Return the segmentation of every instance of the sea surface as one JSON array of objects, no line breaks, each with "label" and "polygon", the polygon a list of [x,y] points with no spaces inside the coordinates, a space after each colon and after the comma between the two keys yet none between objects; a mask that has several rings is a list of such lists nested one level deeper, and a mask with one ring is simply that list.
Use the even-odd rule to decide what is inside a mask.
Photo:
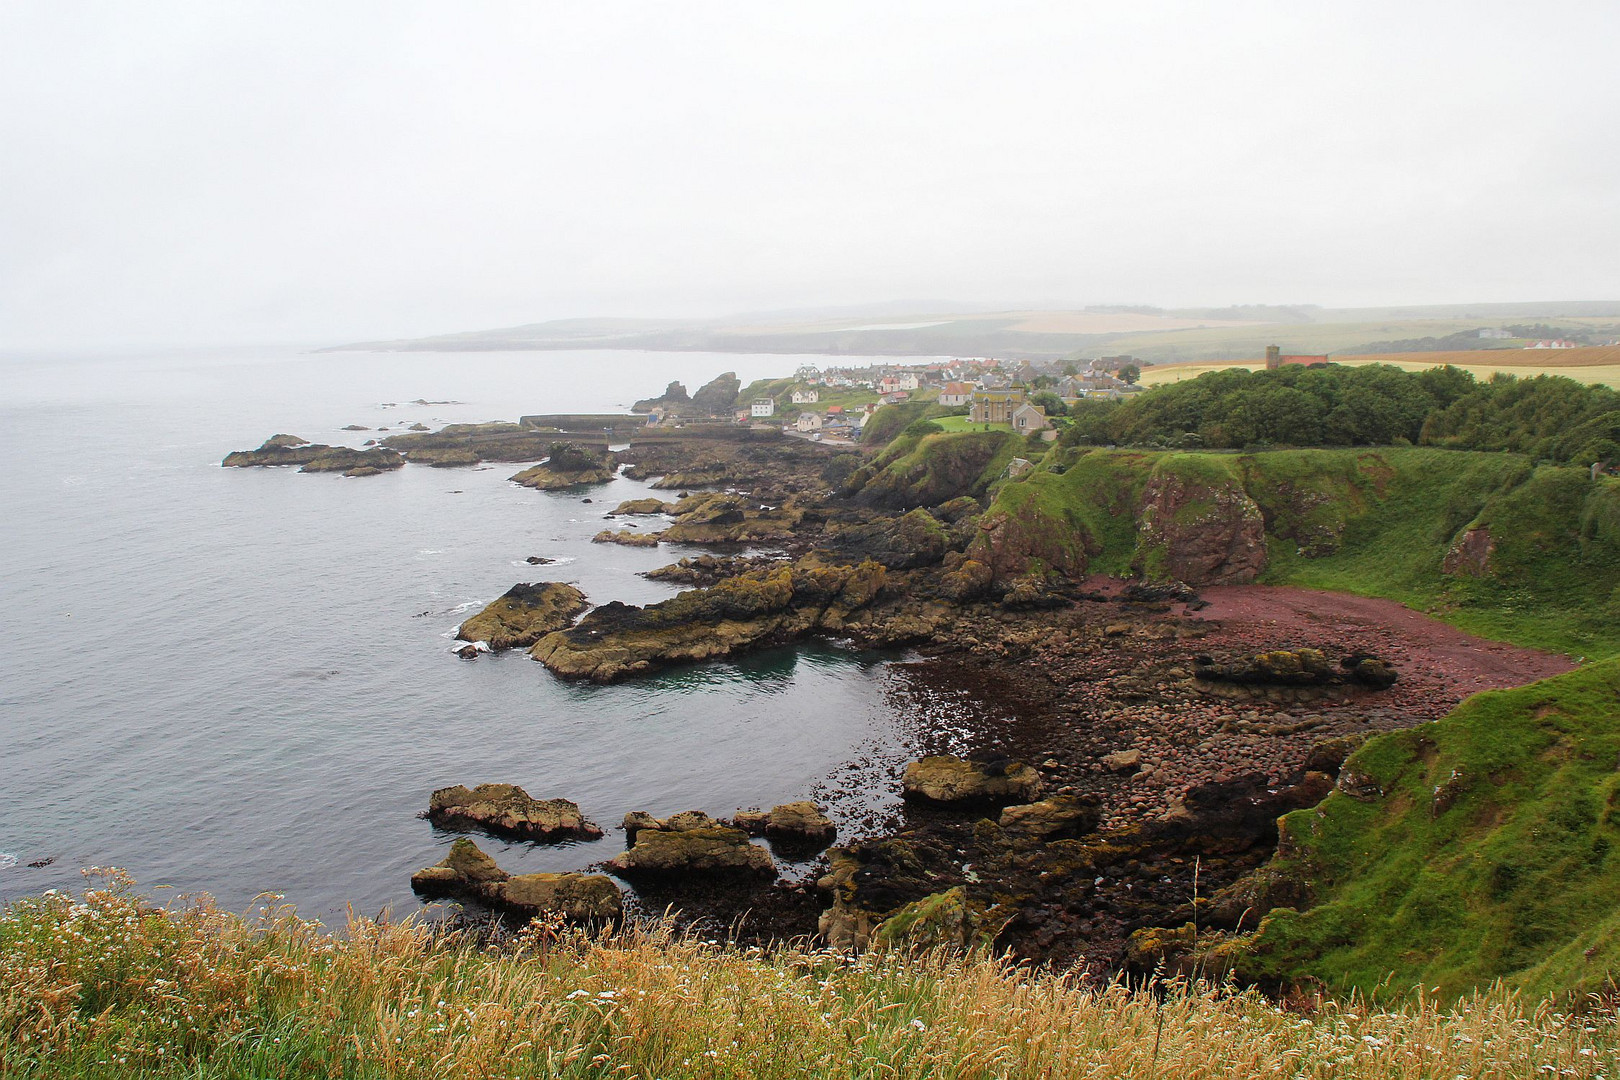
[{"label": "sea surface", "polygon": [[593,601],[657,602],[675,591],[637,575],[683,553],[589,544],[607,510],[648,488],[624,477],[583,492],[541,493],[509,483],[517,463],[448,470],[417,466],[361,480],[278,469],[221,469],[221,457],[283,431],[319,442],[361,444],[375,429],[516,418],[523,413],[621,410],[679,377],[691,390],[726,369],[744,380],[793,371],[801,357],[611,352],[326,354],[272,348],[82,356],[0,356],[0,610],[9,647],[0,653],[0,900],[81,884],[82,867],[121,866],[146,889],[205,892],[238,911],[265,893],[281,894],[306,916],[339,923],[350,905],[362,914],[416,910],[408,875],[440,858],[453,838],[418,817],[435,787],[493,781],[520,783],[535,797],[569,797],[609,832],[602,841],[554,847],[479,840],[511,872],[586,868],[623,848],[615,826],[626,811],[717,813],[808,797],[824,800],[845,828],[896,803],[898,769],[919,747],[914,698],[889,658],[819,645],[688,667],[612,687],[562,683],[521,652],[464,662],[450,652],[459,621],[519,581],[571,580]]}]

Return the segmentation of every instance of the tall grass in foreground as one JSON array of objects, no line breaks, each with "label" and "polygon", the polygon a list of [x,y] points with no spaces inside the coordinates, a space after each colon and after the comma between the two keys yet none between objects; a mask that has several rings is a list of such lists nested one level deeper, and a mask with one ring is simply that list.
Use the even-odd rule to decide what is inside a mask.
[{"label": "tall grass in foreground", "polygon": [[1424,1001],[1390,1012],[1332,1003],[1300,1016],[1250,994],[1171,986],[1163,993],[1087,987],[1074,978],[1037,973],[992,959],[948,956],[842,958],[808,950],[743,950],[655,929],[597,938],[533,925],[499,952],[421,925],[356,921],[335,935],[280,908],[247,920],[200,903],[160,910],[137,898],[126,878],[113,872],[78,898],[58,894],[14,904],[0,918],[0,1074],[24,1076],[328,1077],[1177,1077],[1599,1077],[1615,1075],[1617,1031],[1612,1017],[1575,1016],[1492,992],[1443,1009]]}]

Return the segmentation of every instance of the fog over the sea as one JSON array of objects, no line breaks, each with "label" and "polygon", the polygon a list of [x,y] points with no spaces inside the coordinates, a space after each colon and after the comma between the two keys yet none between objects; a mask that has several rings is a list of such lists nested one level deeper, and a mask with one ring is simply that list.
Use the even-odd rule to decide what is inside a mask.
[{"label": "fog over the sea", "polygon": [[0,347],[345,340],[426,334],[584,315],[713,315],[753,309],[936,298],[1013,304],[1307,302],[1335,305],[1620,297],[1620,3],[1370,0],[1203,3],[831,3],[490,3],[13,0],[0,6]]}]

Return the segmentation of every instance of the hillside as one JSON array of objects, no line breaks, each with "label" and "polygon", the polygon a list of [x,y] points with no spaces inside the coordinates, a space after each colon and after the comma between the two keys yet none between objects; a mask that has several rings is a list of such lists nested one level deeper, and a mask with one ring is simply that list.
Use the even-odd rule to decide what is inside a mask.
[{"label": "hillside", "polygon": [[1279,857],[1264,871],[1268,880],[1293,882],[1315,903],[1271,912],[1243,946],[1226,950],[1247,978],[1287,981],[1308,973],[1336,992],[1403,994],[1419,984],[1452,996],[1499,979],[1533,994],[1608,991],[1620,960],[1620,858],[1614,852],[1620,833],[1615,805],[1620,796],[1619,658],[1527,686],[1475,695],[1442,721],[1378,737],[1348,759],[1336,790],[1320,806],[1284,817]]},{"label": "hillside", "polygon": [[1254,581],[1338,590],[1399,600],[1475,633],[1578,655],[1605,656],[1620,651],[1616,588],[1620,585],[1620,480],[1592,479],[1587,469],[1532,464],[1520,455],[1411,448],[1296,450],[1233,454],[1069,448],[1054,449],[1029,475],[997,487],[971,552],[1005,578],[1032,570],[1079,576],[1094,572],[1176,578],[1196,584]]},{"label": "hillside", "polygon": [[[1560,375],[1585,383],[1596,383],[1620,389],[1620,346],[1549,350],[1513,348],[1371,354],[1333,353],[1331,362],[1352,367],[1386,363],[1413,372],[1448,365],[1467,371],[1482,380],[1498,374],[1511,374],[1522,378],[1540,375]],[[1263,351],[1257,351],[1251,358],[1174,362],[1144,367],[1140,382],[1146,386],[1158,386],[1193,379],[1206,372],[1243,367],[1254,369],[1264,368]]]}]

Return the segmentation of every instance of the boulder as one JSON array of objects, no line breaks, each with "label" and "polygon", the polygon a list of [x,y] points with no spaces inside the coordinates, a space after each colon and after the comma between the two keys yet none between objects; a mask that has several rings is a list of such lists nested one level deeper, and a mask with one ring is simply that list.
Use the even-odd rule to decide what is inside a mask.
[{"label": "boulder", "polygon": [[1038,795],[1041,784],[1038,774],[1030,765],[993,757],[983,761],[940,755],[926,757],[907,766],[902,782],[905,798],[944,805],[1029,803]]},{"label": "boulder", "polygon": [[430,798],[428,816],[435,824],[456,828],[479,828],[494,833],[537,842],[550,842],[573,839],[596,839],[603,835],[601,828],[583,817],[577,805],[565,799],[538,800],[531,797],[519,786],[508,784],[481,784],[471,789],[460,785],[436,790]]},{"label": "boulder", "polygon": [[1046,839],[1074,837],[1095,831],[1102,817],[1095,801],[1066,796],[1057,796],[1034,803],[1010,806],[1001,811],[999,826],[1008,833]]},{"label": "boulder", "polygon": [[746,811],[738,811],[731,820],[730,824],[734,827],[742,830],[753,836],[763,836],[771,817],[770,811],[750,810]]},{"label": "boulder", "polygon": [[1100,758],[1100,762],[1107,771],[1119,774],[1135,772],[1142,766],[1143,758],[1142,752],[1137,749],[1128,749],[1107,754]]},{"label": "boulder", "polygon": [[517,584],[474,616],[463,622],[457,632],[457,640],[487,642],[492,650],[530,646],[549,633],[569,627],[589,605],[581,591],[572,585],[558,582]]},{"label": "boulder", "polygon": [[1380,658],[1358,654],[1344,658],[1341,662],[1341,666],[1352,681],[1379,690],[1387,689],[1397,681],[1398,676],[1392,665]]},{"label": "boulder", "polygon": [[832,840],[836,833],[836,828],[820,807],[809,801],[798,801],[773,807],[766,819],[763,831],[766,836],[774,840],[803,844],[817,844],[824,846]]},{"label": "boulder", "polygon": [[609,862],[608,867],[615,874],[626,877],[663,877],[693,875],[746,875],[775,876],[775,866],[767,850],[751,843],[744,831],[718,826],[686,829],[641,829],[636,832],[633,846]]}]

